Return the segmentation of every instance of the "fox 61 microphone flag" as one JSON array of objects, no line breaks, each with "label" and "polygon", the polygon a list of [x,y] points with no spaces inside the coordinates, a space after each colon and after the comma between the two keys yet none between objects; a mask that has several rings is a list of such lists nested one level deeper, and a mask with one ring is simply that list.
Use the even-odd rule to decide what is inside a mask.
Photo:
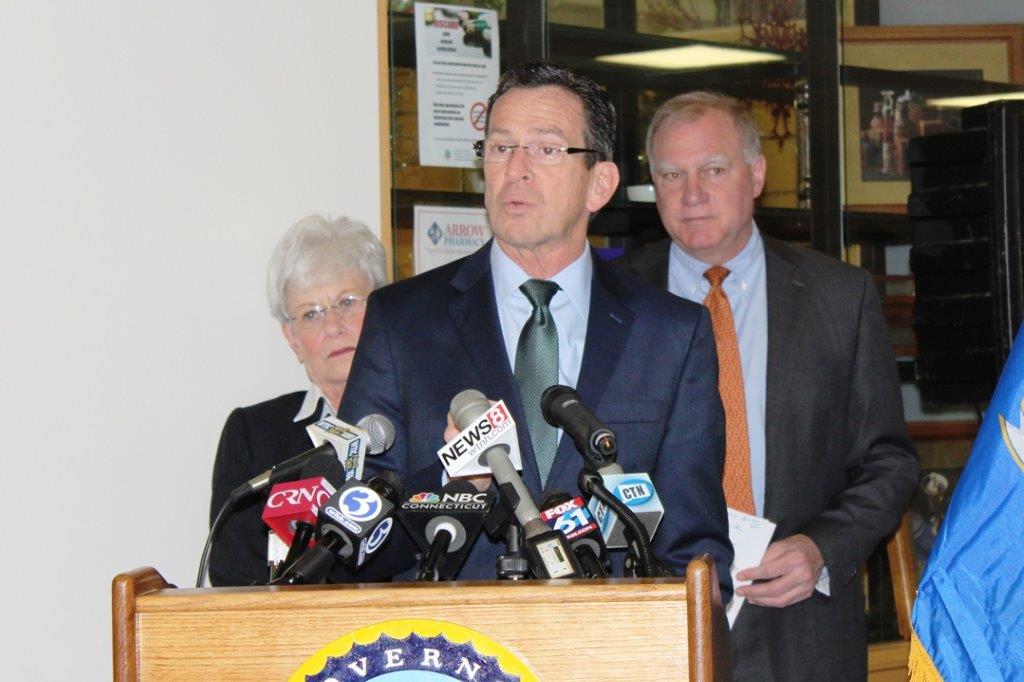
[{"label": "fox 61 microphone flag", "polygon": [[921,577],[912,617],[913,629],[909,662],[911,680],[1020,680],[1024,670],[1024,639],[1020,630],[1024,622],[1024,554],[1020,547],[1024,532],[1024,326],[1016,338],[947,511]]},{"label": "fox 61 microphone flag", "polygon": [[598,531],[598,527],[592,515],[581,497],[574,497],[552,506],[548,506],[540,511],[541,519],[551,528],[562,532],[569,541],[592,531]]}]

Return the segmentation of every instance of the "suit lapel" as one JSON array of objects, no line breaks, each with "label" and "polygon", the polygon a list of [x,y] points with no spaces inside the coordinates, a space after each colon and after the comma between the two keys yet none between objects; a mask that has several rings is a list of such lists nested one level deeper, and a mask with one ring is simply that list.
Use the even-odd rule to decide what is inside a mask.
[{"label": "suit lapel", "polygon": [[490,242],[469,257],[450,282],[457,292],[448,308],[449,316],[471,362],[483,383],[478,386],[466,386],[459,390],[475,388],[493,400],[504,399],[518,427],[517,432],[523,466],[523,478],[534,495],[539,493],[539,478],[519,394],[506,353],[496,306],[490,266]]},{"label": "suit lapel", "polygon": [[[592,253],[594,272],[584,352],[576,388],[584,404],[593,410],[597,409],[619,362],[628,339],[633,320],[633,312],[621,302],[625,292],[613,269]],[[563,433],[548,480],[557,480],[566,465],[579,469],[580,457],[571,438]]]},{"label": "suit lapel", "polygon": [[784,458],[790,420],[786,418],[793,398],[790,394],[790,380],[800,359],[801,311],[806,309],[804,301],[808,293],[807,286],[796,267],[787,257],[787,247],[772,239],[764,237],[765,249],[768,331],[765,416],[766,426],[766,475],[764,511],[767,518],[780,518],[775,506],[778,502],[776,492],[787,485],[781,459]]}]

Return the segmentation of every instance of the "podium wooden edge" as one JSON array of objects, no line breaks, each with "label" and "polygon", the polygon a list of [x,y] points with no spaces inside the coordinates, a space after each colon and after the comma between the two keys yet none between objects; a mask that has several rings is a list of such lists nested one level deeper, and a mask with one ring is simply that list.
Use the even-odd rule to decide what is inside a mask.
[{"label": "podium wooden edge", "polygon": [[708,682],[731,679],[731,657],[729,636],[717,574],[712,557],[707,554],[700,554],[688,564],[686,574],[687,632],[689,651],[689,677],[691,681]]},{"label": "podium wooden edge", "polygon": [[155,568],[149,567],[142,567],[116,575],[112,582],[112,635],[114,670],[114,680],[121,681],[136,680],[138,676],[138,666],[136,642],[136,623],[135,614],[137,597],[150,592],[171,587]]},{"label": "podium wooden edge", "polygon": [[[730,643],[718,579],[711,555],[703,554],[694,558],[688,566],[685,578],[687,610],[687,643],[689,650],[689,679],[701,682],[731,679]],[[173,587],[153,567],[142,567],[116,575],[112,582],[113,679],[119,682],[137,680],[140,671],[136,621],[136,607],[138,598],[149,593]]]}]

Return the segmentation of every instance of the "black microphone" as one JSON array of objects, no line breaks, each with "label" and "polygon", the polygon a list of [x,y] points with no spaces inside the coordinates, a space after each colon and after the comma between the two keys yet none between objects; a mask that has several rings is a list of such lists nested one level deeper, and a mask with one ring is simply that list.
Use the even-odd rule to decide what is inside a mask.
[{"label": "black microphone", "polygon": [[[320,506],[327,502],[345,480],[346,472],[334,453],[312,457],[302,469],[296,482],[275,484],[272,488],[263,514],[263,520],[280,539],[290,544],[284,560],[274,565],[271,574],[272,579],[276,578],[299,558],[314,543],[316,527]],[[275,511],[269,511],[272,506],[278,507]],[[268,564],[272,561],[269,555]],[[300,487],[299,483],[307,483]]]},{"label": "black microphone", "polygon": [[[501,493],[507,500],[516,518],[523,530],[523,547],[526,551],[534,575],[539,578],[579,577],[580,573],[575,557],[564,535],[551,529],[541,520],[539,512],[527,488],[511,463],[505,446],[496,445],[485,450],[481,457],[486,462]],[[452,399],[450,410],[457,428],[461,431],[474,422],[490,409],[490,403],[484,395],[478,391],[470,389],[461,392]]]},{"label": "black microphone", "polygon": [[584,455],[587,464],[593,471],[615,462],[617,455],[617,443],[615,435],[592,411],[583,404],[577,392],[568,386],[554,384],[545,390],[541,398],[541,408],[543,416],[551,426],[562,429],[571,436],[580,452]]},{"label": "black microphone", "polygon": [[[294,479],[310,460],[321,454],[332,453],[342,458],[346,457],[348,453],[338,453],[332,442],[328,441],[316,447],[306,451],[274,466],[239,486],[230,493],[229,500],[234,502],[266,489],[281,481]],[[395,439],[395,429],[389,419],[379,414],[372,414],[364,417],[357,423],[358,427],[366,431],[369,435],[367,450],[370,455],[378,455],[390,448]]]},{"label": "black microphone", "polygon": [[334,446],[328,442],[317,447],[310,449],[274,466],[239,486],[230,493],[229,500],[236,501],[262,491],[281,481],[295,477],[308,462],[319,455],[329,455],[335,452]]},{"label": "black microphone", "polygon": [[566,537],[579,562],[583,576],[587,578],[603,578],[608,576],[611,570],[611,564],[606,547],[596,522],[581,497],[573,497],[562,491],[553,491],[547,494],[541,504],[541,518],[552,528],[563,533]]},{"label": "black microphone", "polygon": [[495,499],[494,492],[481,492],[466,480],[452,480],[439,491],[426,491],[410,495],[401,505],[398,518],[424,552],[418,566],[416,579],[423,581],[454,580],[481,530],[485,518]]},{"label": "black microphone", "polygon": [[[575,390],[567,386],[553,385],[542,394],[542,413],[551,425],[563,429],[572,436],[584,459],[585,469],[600,475],[598,482],[606,485],[621,504],[613,508],[602,499],[591,499],[590,507],[601,529],[602,536],[607,546],[613,548],[627,547],[630,543],[619,510],[636,516],[645,529],[648,539],[653,536],[665,512],[649,475],[645,473],[626,474],[616,462],[617,446],[615,435],[583,402]],[[589,486],[593,487],[593,480],[588,478]],[[608,513],[611,507],[617,513]],[[585,493],[594,494],[588,488]]]},{"label": "black microphone", "polygon": [[[655,556],[647,528],[638,516],[625,502],[606,488],[601,475],[583,468],[579,472],[578,483],[581,491],[592,495],[590,506],[595,509],[595,516],[602,527],[602,536],[607,538],[612,525],[608,522],[612,519],[619,519],[618,531],[628,549],[625,565],[626,569],[641,577],[672,576],[671,570]],[[646,482],[636,481],[639,486]]]},{"label": "black microphone", "polygon": [[[340,462],[348,458],[349,453],[340,453],[330,441],[326,441],[317,446],[276,465],[234,489],[225,500],[218,511],[210,528],[201,557],[196,583],[196,588],[201,588],[206,576],[213,541],[220,527],[233,508],[240,500],[267,489],[281,481],[297,479],[304,467],[321,455],[330,455]],[[364,417],[357,424],[369,434],[367,449],[371,455],[381,454],[391,447],[395,438],[395,430],[393,424],[384,415],[372,414]]]},{"label": "black microphone", "polygon": [[383,544],[392,530],[394,513],[404,493],[404,486],[394,471],[385,470],[365,483],[351,478],[321,507],[317,527],[318,542],[303,554],[276,579],[270,584],[313,584],[324,580],[336,561],[340,560],[352,571],[358,571]]}]

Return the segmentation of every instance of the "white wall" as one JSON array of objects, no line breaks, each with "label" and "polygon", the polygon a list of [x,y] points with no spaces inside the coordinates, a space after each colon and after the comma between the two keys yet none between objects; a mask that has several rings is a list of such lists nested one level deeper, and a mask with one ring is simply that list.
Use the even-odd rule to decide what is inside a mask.
[{"label": "white wall", "polygon": [[273,243],[288,226],[311,211],[352,215],[379,229],[376,2],[236,0],[201,1],[51,0],[0,2],[0,297],[4,317],[0,353],[0,436],[5,492],[0,513],[5,520],[2,591],[5,631],[0,676],[6,679],[66,679],[72,669],[84,679],[110,678],[110,581],[117,571],[150,564],[179,586],[191,585],[205,535],[212,456],[228,410],[304,386],[306,381],[265,307],[263,271]]}]

